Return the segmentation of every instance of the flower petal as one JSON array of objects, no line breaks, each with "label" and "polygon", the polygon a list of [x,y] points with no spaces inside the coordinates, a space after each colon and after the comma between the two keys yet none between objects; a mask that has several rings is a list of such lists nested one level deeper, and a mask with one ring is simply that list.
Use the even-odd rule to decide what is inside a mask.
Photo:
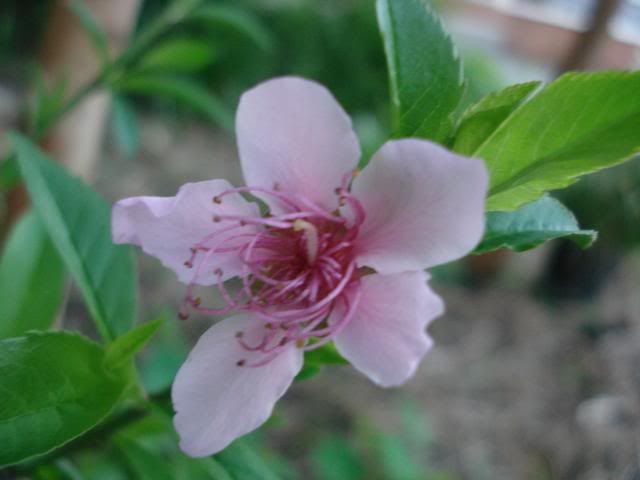
[{"label": "flower petal", "polygon": [[[213,215],[240,215],[253,216],[257,215],[257,206],[247,202],[238,194],[225,196],[221,204],[214,204],[212,200],[214,196],[233,187],[225,180],[212,180],[195,183],[189,183],[182,186],[175,197],[134,197],[121,200],[114,205],[112,213],[112,225],[113,239],[115,243],[128,243],[140,246],[146,253],[156,257],[167,267],[175,271],[181,281],[186,283],[193,282],[203,285],[215,284],[219,277],[212,273],[219,267],[223,272],[223,280],[239,274],[242,264],[237,254],[221,254],[211,255],[207,260],[206,265],[197,263],[206,257],[202,251],[196,258],[193,269],[184,265],[191,255],[191,247],[205,238],[230,226],[229,222],[213,223]],[[253,226],[244,226],[210,239],[205,244],[210,246],[239,233],[255,231]],[[193,277],[198,272],[197,279]]]},{"label": "flower petal", "polygon": [[366,217],[358,238],[359,263],[374,268],[380,273],[394,273],[427,268],[457,259],[469,252],[481,239],[484,228],[484,206],[488,180],[487,171],[482,160],[459,156],[431,142],[412,139],[387,142],[373,157],[369,164],[353,182],[352,192],[365,207]]},{"label": "flower petal", "polygon": [[304,196],[319,205],[329,209],[335,208],[337,200],[334,190],[341,185],[342,176],[356,168],[360,155],[360,148],[349,117],[326,88],[315,82],[295,77],[281,77],[262,83],[245,93],[240,100],[236,120],[236,128],[240,158],[247,185],[272,189],[276,184],[283,192]]},{"label": "flower petal", "polygon": [[427,286],[428,275],[424,272],[406,272],[401,274],[386,275],[374,274],[363,277],[361,281],[361,299],[356,313],[334,340],[337,349],[353,366],[365,374],[373,381],[383,387],[398,386],[412,376],[422,358],[433,344],[425,329],[429,322],[443,313],[444,307],[441,299]]},{"label": "flower petal", "polygon": [[[243,349],[235,335],[241,330],[245,341],[258,344],[265,330],[264,324],[252,315],[238,315],[224,320],[210,328],[200,339],[179,371],[173,385],[172,396],[175,411],[174,424],[180,436],[180,448],[190,456],[206,456],[220,451],[237,438],[257,428],[269,418],[275,403],[286,391],[301,368],[303,361],[302,351],[293,344],[268,363],[258,367],[252,367],[250,363],[261,360],[260,354]],[[238,366],[237,362],[243,360],[247,363],[243,366]]]}]

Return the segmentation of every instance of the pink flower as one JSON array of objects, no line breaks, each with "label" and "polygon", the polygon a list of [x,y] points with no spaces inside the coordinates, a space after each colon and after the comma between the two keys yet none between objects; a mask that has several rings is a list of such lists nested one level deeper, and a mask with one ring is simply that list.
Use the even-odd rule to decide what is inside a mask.
[{"label": "pink flower", "polygon": [[[183,317],[191,310],[212,314],[236,314],[214,325],[202,336],[177,375],[172,394],[176,415],[174,421],[184,452],[197,457],[212,454],[263,423],[303,365],[303,353],[331,341],[349,362],[382,387],[399,385],[412,376],[432,342],[425,329],[429,322],[443,312],[443,302],[427,285],[426,268],[461,258],[477,244],[483,232],[487,172],[481,160],[460,157],[428,141],[413,139],[389,141],[373,157],[367,167],[356,176],[360,148],[348,117],[325,87],[307,80],[287,77],[269,80],[242,95],[236,120],[240,159],[248,186],[235,188],[222,179],[184,185],[173,198],[139,197],[120,200],[113,208],[114,242],[135,244],[176,272],[180,280],[188,284]],[[227,306],[207,309],[194,294],[195,285],[216,286]],[[267,204],[269,213],[261,214],[257,204],[246,200],[241,194],[253,194]],[[234,276],[241,279],[240,291],[232,294],[223,283]]]}]

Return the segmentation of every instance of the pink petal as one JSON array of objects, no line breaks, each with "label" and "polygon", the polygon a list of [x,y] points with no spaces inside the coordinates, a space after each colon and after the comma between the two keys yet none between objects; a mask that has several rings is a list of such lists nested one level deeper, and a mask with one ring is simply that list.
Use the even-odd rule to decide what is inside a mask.
[{"label": "pink petal", "polygon": [[481,238],[484,230],[484,206],[488,180],[488,175],[483,161],[459,156],[433,143],[414,139],[405,139],[386,143],[373,157],[370,163],[354,181],[351,191],[362,203],[366,211],[366,218],[359,236],[359,263],[374,268],[380,273],[395,273],[426,268],[458,259],[471,251]]},{"label": "pink petal", "polygon": [[[256,205],[247,202],[238,194],[225,196],[221,204],[214,204],[212,200],[214,196],[232,187],[226,180],[212,180],[195,183],[189,183],[182,186],[175,197],[134,197],[121,200],[114,205],[112,213],[112,225],[113,239],[115,243],[128,243],[141,246],[146,253],[156,257],[167,267],[175,271],[181,281],[187,283],[191,282],[199,265],[189,268],[184,265],[191,255],[191,247],[217,231],[230,226],[229,222],[213,222],[213,214],[240,215],[256,216],[257,212]],[[223,270],[223,280],[239,274],[242,264],[237,254],[211,255],[206,264],[201,266],[195,282],[202,285],[215,284],[218,278],[213,272],[218,268]],[[251,232],[256,229],[249,225],[218,237],[213,237],[206,245],[212,245],[233,234]],[[203,259],[205,254],[200,253],[196,260]]]},{"label": "pink petal", "polygon": [[[251,315],[238,315],[224,320],[210,328],[200,339],[179,371],[173,385],[172,396],[175,411],[174,424],[180,436],[180,448],[191,456],[206,456],[220,451],[237,438],[257,428],[269,418],[275,403],[286,391],[301,368],[303,361],[302,351],[292,344],[268,364],[258,367],[247,366],[263,358],[258,354],[249,352],[241,347],[236,336],[237,332],[244,331],[243,339],[251,344],[259,342],[265,330],[263,324]],[[236,364],[241,360],[247,361],[243,367]]]},{"label": "pink petal", "polygon": [[441,299],[427,285],[428,275],[423,272],[406,272],[401,274],[386,275],[374,274],[363,277],[361,281],[361,299],[355,315],[334,340],[337,349],[353,366],[365,374],[373,381],[383,387],[396,386],[404,382],[413,375],[420,361],[433,344],[425,329],[430,321],[443,313],[444,307]]},{"label": "pink petal", "polygon": [[350,119],[328,90],[315,82],[294,77],[281,77],[262,83],[245,93],[240,100],[236,120],[236,130],[242,167],[247,184],[272,189],[276,184],[284,192],[305,196],[312,201],[329,209],[335,208],[337,200],[334,190],[341,185],[342,176],[356,168],[360,155],[360,147]]}]

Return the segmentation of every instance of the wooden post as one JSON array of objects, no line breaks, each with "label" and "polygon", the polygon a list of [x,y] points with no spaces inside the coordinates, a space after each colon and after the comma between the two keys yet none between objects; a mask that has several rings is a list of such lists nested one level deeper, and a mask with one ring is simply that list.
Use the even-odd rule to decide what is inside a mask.
[{"label": "wooden post", "polygon": [[589,62],[596,47],[607,35],[607,29],[609,22],[614,15],[622,1],[620,0],[597,0],[592,13],[590,23],[587,29],[579,35],[575,44],[558,67],[559,74],[573,70],[584,70],[589,66]]},{"label": "wooden post", "polygon": [[[57,0],[52,8],[45,31],[39,60],[48,81],[64,78],[67,83],[67,93],[70,94],[91,80],[101,69],[101,60],[75,14],[70,10],[68,0]],[[98,159],[107,117],[109,113],[109,97],[107,92],[96,92],[74,110],[68,113],[47,135],[41,145],[55,159],[65,164],[71,171],[87,180],[91,180]],[[126,47],[137,16],[140,0],[83,0],[107,36],[110,53],[112,57]],[[8,193],[7,203],[8,209],[6,232],[17,219],[29,203],[24,187],[19,187]]]}]

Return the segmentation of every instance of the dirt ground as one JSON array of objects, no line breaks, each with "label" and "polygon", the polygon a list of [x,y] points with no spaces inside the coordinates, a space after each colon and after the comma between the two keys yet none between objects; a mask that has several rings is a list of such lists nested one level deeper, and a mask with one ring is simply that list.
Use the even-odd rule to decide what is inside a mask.
[{"label": "dirt ground", "polygon": [[[434,444],[430,454],[435,466],[456,473],[460,478],[475,480],[553,479],[582,480],[640,480],[640,338],[640,257],[627,257],[613,273],[603,292],[588,301],[550,304],[535,299],[530,293],[549,251],[544,248],[511,257],[498,277],[484,288],[471,288],[443,282],[433,284],[447,302],[447,312],[430,328],[437,345],[422,364],[417,375],[403,389],[381,390],[349,367],[328,368],[312,380],[297,383],[281,403],[280,414],[290,420],[273,435],[276,448],[291,452],[309,427],[336,424],[336,428],[347,429],[352,418],[365,416],[381,428],[393,429],[399,420],[393,405],[407,396],[428,416],[433,432]],[[135,159],[120,158],[109,145],[98,176],[98,189],[111,201],[131,195],[172,195],[183,182],[225,177],[235,184],[242,184],[234,145],[227,137],[201,125],[176,126],[163,119],[148,118],[142,126],[142,149]],[[167,305],[177,306],[182,290],[171,272],[165,271],[154,259],[140,257],[143,313],[149,315]],[[212,319],[195,319],[190,327],[195,333],[205,328]]]}]

